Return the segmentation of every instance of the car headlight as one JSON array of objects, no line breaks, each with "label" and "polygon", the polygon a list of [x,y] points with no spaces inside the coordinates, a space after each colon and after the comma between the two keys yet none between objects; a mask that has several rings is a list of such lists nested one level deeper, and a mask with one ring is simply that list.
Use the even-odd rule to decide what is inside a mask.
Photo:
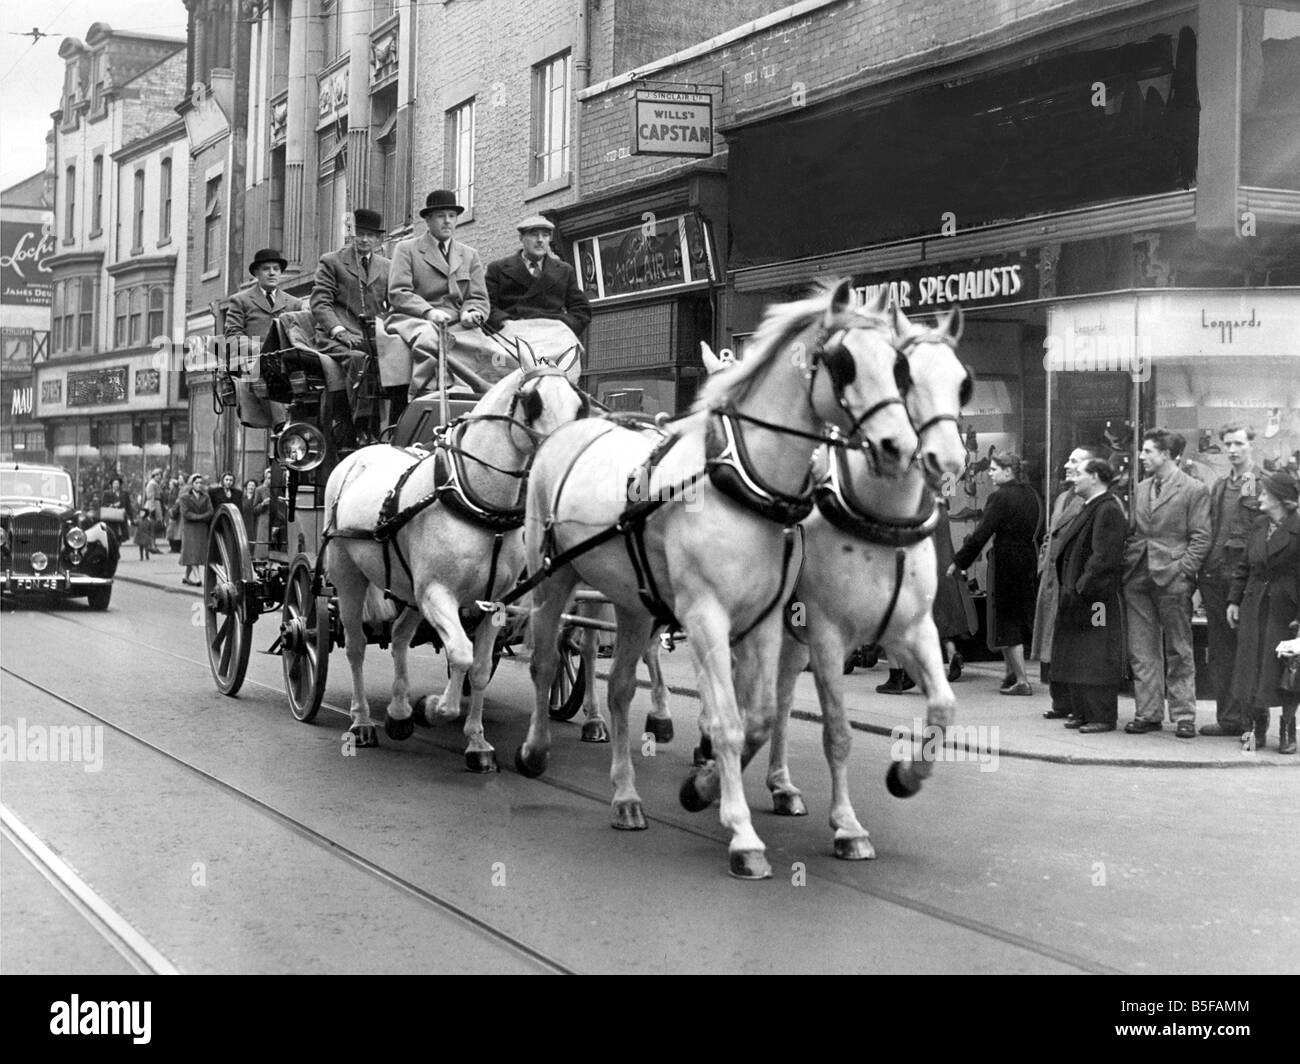
[{"label": "car headlight", "polygon": [[41,573],[48,567],[48,558],[43,552],[37,551],[31,554],[30,559],[30,564],[34,572]]},{"label": "car headlight", "polygon": [[74,526],[69,529],[65,536],[66,545],[74,550],[80,550],[85,547],[87,540],[85,532],[81,529]]},{"label": "car headlight", "polygon": [[318,428],[308,423],[297,422],[287,426],[282,432],[276,444],[276,454],[280,461],[289,468],[302,473],[315,468],[325,459],[326,440]]}]

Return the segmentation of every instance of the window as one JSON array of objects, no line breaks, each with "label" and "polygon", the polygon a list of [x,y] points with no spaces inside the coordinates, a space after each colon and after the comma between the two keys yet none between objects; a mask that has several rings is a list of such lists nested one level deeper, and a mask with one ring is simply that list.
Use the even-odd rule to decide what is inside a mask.
[{"label": "window", "polygon": [[94,318],[95,288],[93,278],[82,278],[80,285],[79,311],[78,316],[78,345],[83,349],[90,349],[94,347]]},{"label": "window", "polygon": [[125,347],[127,342],[127,317],[129,293],[125,290],[115,291],[114,302],[114,326],[113,343],[115,348]]},{"label": "window", "polygon": [[324,52],[322,65],[327,67],[343,53],[341,15],[339,10],[340,0],[322,0],[322,24]]},{"label": "window", "polygon": [[318,254],[323,254],[340,246],[343,240],[346,206],[346,151],[347,137],[346,122],[340,121],[319,136],[319,155],[317,212],[319,241]]},{"label": "window", "polygon": [[567,52],[534,68],[533,87],[534,108],[531,180],[534,185],[557,178],[569,171],[570,97],[570,56]]},{"label": "window", "polygon": [[1241,8],[1242,42],[1241,69],[1240,184],[1248,187],[1300,190],[1300,151],[1295,134],[1296,115],[1300,107],[1300,79],[1295,75],[1300,57],[1300,11],[1286,10],[1279,4],[1263,7],[1243,4]]},{"label": "window", "polygon": [[456,193],[458,202],[471,212],[473,208],[475,118],[475,102],[471,100],[447,112],[447,144],[448,148],[447,181]]},{"label": "window", "polygon": [[132,253],[143,251],[143,240],[145,205],[145,174],[143,169],[135,170],[134,177],[133,224],[132,233]]},{"label": "window", "polygon": [[75,239],[76,172],[76,165],[71,165],[66,168],[65,175],[65,240],[70,241]]},{"label": "window", "polygon": [[283,144],[271,150],[269,210],[270,215],[269,230],[269,244],[273,247],[283,247],[285,243],[284,236],[284,209],[286,174],[286,149]]},{"label": "window", "polygon": [[130,292],[130,302],[128,324],[128,342],[132,347],[143,343],[143,332],[146,291],[144,287],[135,287]]},{"label": "window", "polygon": [[103,154],[99,154],[94,157],[92,175],[92,220],[91,229],[92,235],[102,231],[103,174],[104,166]]},{"label": "window", "polygon": [[149,289],[148,300],[147,339],[151,340],[166,335],[168,331],[166,310],[167,306],[167,290],[156,286]]},{"label": "window", "polygon": [[159,244],[168,241],[171,235],[172,215],[172,158],[165,158],[161,161],[160,182],[160,199]]},{"label": "window", "polygon": [[219,175],[207,181],[206,188],[203,269],[208,272],[219,269],[221,264],[222,208],[222,177]]}]

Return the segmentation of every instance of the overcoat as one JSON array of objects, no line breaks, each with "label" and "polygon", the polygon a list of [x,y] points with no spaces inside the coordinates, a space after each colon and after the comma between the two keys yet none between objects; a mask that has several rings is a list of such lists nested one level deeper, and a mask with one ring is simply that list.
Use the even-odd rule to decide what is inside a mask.
[{"label": "overcoat", "polygon": [[245,336],[265,341],[276,318],[284,313],[300,310],[303,302],[295,297],[276,290],[274,304],[268,302],[264,289],[255,283],[231,296],[224,315],[223,332],[226,337]]},{"label": "overcoat", "polygon": [[979,524],[967,537],[954,559],[958,569],[965,570],[975,561],[989,539],[993,540],[989,561],[987,621],[989,647],[994,648],[1027,644],[1031,641],[1035,598],[1036,550],[1034,540],[1041,512],[1037,497],[1029,486],[1018,480],[1000,486],[990,497]]},{"label": "overcoat", "polygon": [[1094,686],[1115,686],[1123,682],[1126,657],[1126,638],[1121,593],[1127,520],[1118,498],[1106,491],[1086,504],[1052,542],[1050,564],[1058,579],[1059,593],[1052,639],[1051,681]]},{"label": "overcoat", "polygon": [[180,564],[185,567],[206,565],[208,530],[214,514],[212,499],[206,492],[197,493],[187,490],[180,496],[181,536],[182,546]]},{"label": "overcoat", "polygon": [[1300,622],[1300,514],[1291,511],[1273,534],[1269,535],[1269,519],[1262,515],[1252,526],[1244,557],[1238,565],[1227,600],[1240,606],[1237,650],[1232,685],[1232,695],[1251,707],[1264,708],[1282,704],[1282,693],[1279,688],[1283,662],[1274,653],[1278,642],[1296,637],[1295,623]]},{"label": "overcoat", "polygon": [[[973,633],[967,608],[971,596],[961,574],[947,575],[947,569],[954,559],[950,523],[947,506],[939,505],[939,521],[934,533],[934,542],[938,575],[933,612],[933,617],[941,639],[954,639],[963,638]],[[974,614],[973,602],[969,613]]]},{"label": "overcoat", "polygon": [[1059,586],[1056,568],[1050,557],[1051,547],[1059,533],[1066,528],[1083,507],[1082,500],[1067,487],[1054,501],[1046,537],[1040,550],[1039,565],[1040,575],[1035,609],[1032,644],[1030,651],[1030,659],[1049,663],[1052,659],[1053,633],[1058,604]]},{"label": "overcoat", "polygon": [[427,232],[421,236],[400,242],[395,249],[389,272],[388,299],[392,312],[388,325],[410,344],[415,340],[407,332],[418,332],[428,310],[436,308],[447,311],[457,321],[464,310],[479,310],[486,321],[490,312],[484,269],[478,253],[474,248],[453,239],[450,243],[448,257],[444,259],[436,241]]},{"label": "overcoat", "polygon": [[310,300],[316,331],[316,343],[319,350],[336,355],[351,350],[330,335],[335,328],[342,327],[352,334],[364,335],[360,318],[364,316],[373,318],[382,314],[386,303],[391,263],[389,259],[377,253],[372,253],[366,277],[362,276],[361,257],[351,245],[338,251],[325,254],[318,264]]},{"label": "overcoat", "polygon": [[534,277],[519,253],[491,262],[486,271],[486,283],[492,310],[489,321],[492,327],[498,329],[510,319],[552,318],[562,321],[580,338],[591,319],[591,310],[587,296],[578,285],[576,271],[569,265],[553,255],[543,258],[541,275]]},{"label": "overcoat", "polygon": [[128,538],[130,523],[136,519],[135,508],[129,493],[124,489],[114,492],[106,488],[100,499],[101,511],[101,518],[104,508],[111,508],[123,510],[124,517],[123,521],[107,521],[103,522],[114,532],[119,544],[126,542]]}]

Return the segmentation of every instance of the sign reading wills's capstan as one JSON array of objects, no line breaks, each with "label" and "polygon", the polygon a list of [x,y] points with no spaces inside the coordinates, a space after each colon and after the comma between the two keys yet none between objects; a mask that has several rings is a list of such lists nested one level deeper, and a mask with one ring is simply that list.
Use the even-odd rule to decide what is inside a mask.
[{"label": "sign reading wills's capstan", "polygon": [[633,154],[684,155],[707,157],[713,155],[712,97],[706,93],[648,90],[636,90],[634,97],[634,141]]}]

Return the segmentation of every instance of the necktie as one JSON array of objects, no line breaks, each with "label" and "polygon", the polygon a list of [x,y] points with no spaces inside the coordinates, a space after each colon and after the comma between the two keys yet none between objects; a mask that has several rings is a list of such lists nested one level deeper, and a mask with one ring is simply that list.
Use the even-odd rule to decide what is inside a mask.
[{"label": "necktie", "polygon": [[275,305],[275,289],[269,289],[265,290],[267,302],[273,309]]},{"label": "necktie", "polygon": [[449,241],[439,241],[439,248],[444,258],[449,262]]},{"label": "necktie", "polygon": [[1162,483],[1159,478],[1155,478],[1153,485],[1153,497],[1157,499],[1160,497],[1162,487]]},{"label": "necktie", "polygon": [[527,259],[527,264],[530,274],[535,278],[541,275],[541,265],[540,261],[532,259]]},{"label": "necktie", "polygon": [[368,281],[368,274],[370,258],[370,255],[364,255],[361,260],[361,265],[363,282]]}]

